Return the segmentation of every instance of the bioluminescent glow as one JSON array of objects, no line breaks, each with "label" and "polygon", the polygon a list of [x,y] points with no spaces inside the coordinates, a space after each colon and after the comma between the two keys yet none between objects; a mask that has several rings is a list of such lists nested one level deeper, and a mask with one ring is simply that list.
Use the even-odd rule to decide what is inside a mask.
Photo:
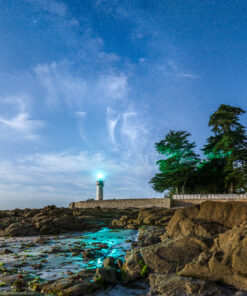
[{"label": "bioluminescent glow", "polygon": [[[16,264],[22,264],[24,260],[26,263],[22,268],[22,274],[30,274],[35,277],[36,277],[42,282],[52,279],[56,279],[68,276],[68,271],[75,270],[85,270],[85,269],[101,267],[105,258],[108,256],[123,260],[126,252],[131,248],[131,241],[135,241],[137,239],[138,231],[129,229],[112,230],[105,227],[100,230],[95,232],[89,232],[77,233],[72,236],[69,234],[61,235],[57,237],[49,237],[46,244],[42,245],[43,244],[32,245],[36,238],[32,237],[26,238],[24,242],[22,238],[0,238],[0,252],[3,252],[4,248],[2,244],[4,242],[13,253],[6,256],[4,253],[0,254],[0,266],[12,271]],[[89,260],[84,259],[78,249],[82,249],[89,250],[93,253],[98,254],[94,256],[96,257]],[[53,253],[52,250],[55,246],[63,251],[59,253]],[[35,269],[34,264],[42,264],[42,269]],[[6,287],[0,285],[0,294]],[[14,258],[16,254],[18,254],[18,258]],[[98,248],[100,248],[100,252],[97,253]]]}]

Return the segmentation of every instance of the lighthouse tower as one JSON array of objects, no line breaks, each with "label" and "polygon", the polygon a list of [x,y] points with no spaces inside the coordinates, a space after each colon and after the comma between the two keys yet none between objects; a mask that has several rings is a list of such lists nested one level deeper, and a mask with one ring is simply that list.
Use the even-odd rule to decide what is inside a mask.
[{"label": "lighthouse tower", "polygon": [[98,175],[98,179],[96,183],[97,189],[96,196],[96,200],[98,201],[103,200],[103,189],[104,185],[103,176],[104,175],[100,174]]}]

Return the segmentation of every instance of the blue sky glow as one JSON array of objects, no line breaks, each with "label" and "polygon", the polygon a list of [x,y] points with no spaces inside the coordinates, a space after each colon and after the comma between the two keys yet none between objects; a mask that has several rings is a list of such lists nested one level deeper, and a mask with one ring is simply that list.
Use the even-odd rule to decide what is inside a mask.
[{"label": "blue sky glow", "polygon": [[[155,193],[148,182],[157,171],[158,167],[155,163],[159,158],[154,148],[154,143],[162,139],[171,130],[188,130],[192,135],[191,140],[196,141],[198,153],[210,133],[208,119],[221,103],[237,106],[247,110],[247,54],[247,2],[243,0],[184,0],[161,1],[131,0],[0,0],[0,190],[1,208],[28,207],[37,207],[53,203],[66,206],[69,202],[95,198],[97,173],[103,172],[105,181],[105,198],[125,198],[162,196]],[[246,114],[241,119],[246,126]]]}]

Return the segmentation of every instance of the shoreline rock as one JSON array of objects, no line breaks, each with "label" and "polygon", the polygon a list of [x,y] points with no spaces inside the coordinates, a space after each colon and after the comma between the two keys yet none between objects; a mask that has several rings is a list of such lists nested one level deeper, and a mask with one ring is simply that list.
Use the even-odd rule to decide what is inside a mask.
[{"label": "shoreline rock", "polygon": [[[86,212],[78,209],[62,209],[51,207],[39,210],[33,210],[21,212],[17,210],[11,214],[0,212],[1,231],[15,233],[18,228],[16,224],[20,222],[23,231],[30,231],[39,233],[48,231],[45,225],[50,225],[55,233],[58,225],[62,225],[60,231],[76,229],[82,227],[84,231],[90,227],[97,227],[98,221],[113,228],[127,228],[140,229],[138,241],[132,243],[132,249],[126,253],[124,262],[118,261],[109,257],[105,259],[103,267],[78,272],[62,279],[35,285],[36,289],[43,295],[53,294],[58,296],[62,290],[63,294],[72,296],[81,295],[93,295],[96,291],[118,285],[126,287],[142,282],[149,283],[150,291],[147,295],[184,296],[214,296],[247,296],[247,204],[239,202],[229,202],[225,203],[210,201],[200,204],[174,210],[161,209],[155,208],[151,209],[127,210],[114,212],[98,209],[92,209]],[[89,251],[85,251],[84,256],[89,258],[93,255]],[[97,223],[89,224],[94,216]],[[99,250],[97,245],[95,250]]]}]

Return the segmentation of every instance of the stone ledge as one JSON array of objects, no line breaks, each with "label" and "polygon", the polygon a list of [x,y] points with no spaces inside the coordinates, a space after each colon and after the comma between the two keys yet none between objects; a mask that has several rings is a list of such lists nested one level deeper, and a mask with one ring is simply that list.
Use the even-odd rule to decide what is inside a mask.
[{"label": "stone ledge", "polygon": [[129,208],[149,208],[153,207],[170,208],[171,206],[171,199],[167,198],[144,198],[142,199],[122,199],[114,200],[112,199],[100,201],[82,201],[70,203],[69,207],[72,208],[94,208],[98,207],[103,208],[116,208],[120,209]]}]

